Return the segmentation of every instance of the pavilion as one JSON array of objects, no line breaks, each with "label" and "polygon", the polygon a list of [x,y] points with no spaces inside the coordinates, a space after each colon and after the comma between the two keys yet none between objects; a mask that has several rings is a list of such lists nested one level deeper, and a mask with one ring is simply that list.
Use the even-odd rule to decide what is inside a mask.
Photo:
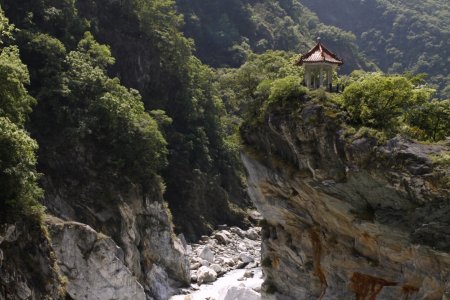
[{"label": "pavilion", "polygon": [[305,54],[301,56],[300,60],[295,64],[301,66],[303,65],[305,70],[304,78],[306,87],[313,89],[323,87],[327,89],[332,90],[332,83],[333,71],[338,67],[343,64],[343,61],[335,54],[326,48],[321,42],[319,37],[317,44],[309,51]]}]

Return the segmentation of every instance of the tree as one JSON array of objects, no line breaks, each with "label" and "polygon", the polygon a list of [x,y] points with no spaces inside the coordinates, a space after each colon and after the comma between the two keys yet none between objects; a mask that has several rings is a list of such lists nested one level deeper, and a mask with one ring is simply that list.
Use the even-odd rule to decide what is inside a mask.
[{"label": "tree", "polygon": [[42,196],[42,191],[37,184],[37,180],[39,176],[36,170],[36,159],[35,152],[37,149],[37,144],[34,140],[30,138],[26,132],[15,124],[7,117],[0,117],[0,220],[11,221],[20,216],[38,212],[42,209],[37,200]]},{"label": "tree", "polygon": [[67,70],[63,75],[69,91],[53,109],[58,113],[56,118],[59,130],[68,138],[64,143],[70,145],[83,144],[87,146],[93,143],[95,147],[91,150],[98,159],[96,165],[91,167],[107,172],[118,180],[124,175],[133,181],[141,184],[145,189],[152,182],[159,170],[167,164],[167,144],[162,134],[159,130],[157,122],[145,110],[139,92],[122,86],[118,78],[110,79],[106,73],[106,67],[114,62],[108,47],[97,43],[90,33],[86,33],[75,51],[70,52],[67,56]]},{"label": "tree", "polygon": [[[36,156],[37,144],[23,128],[28,114],[35,101],[28,93],[25,87],[29,82],[29,76],[27,68],[20,60],[18,48],[14,46],[8,46],[0,49],[0,221],[14,221],[21,215],[28,215],[42,210],[37,199],[43,195],[37,184],[38,174],[36,170]],[[0,8],[0,48],[4,42],[10,39],[13,28],[5,17]]]},{"label": "tree", "polygon": [[427,139],[433,141],[438,141],[450,136],[450,100],[431,100],[433,101],[426,102],[420,105],[406,115],[406,121],[412,128],[413,136],[420,139]]},{"label": "tree", "polygon": [[20,60],[18,48],[14,46],[11,46],[0,49],[0,116],[8,117],[11,121],[21,126],[25,123],[27,116],[31,111],[31,107],[35,104],[35,100],[29,95],[25,87],[26,84],[29,84],[29,76],[27,68]]},{"label": "tree", "polygon": [[342,95],[342,106],[348,113],[350,122],[356,125],[368,126],[377,129],[386,129],[390,130],[397,126],[400,121],[399,117],[414,106],[417,103],[423,101],[430,96],[427,90],[421,89],[415,90],[413,84],[403,76],[386,76],[379,74],[373,74],[371,75],[362,77],[362,80],[351,83],[345,90]]}]

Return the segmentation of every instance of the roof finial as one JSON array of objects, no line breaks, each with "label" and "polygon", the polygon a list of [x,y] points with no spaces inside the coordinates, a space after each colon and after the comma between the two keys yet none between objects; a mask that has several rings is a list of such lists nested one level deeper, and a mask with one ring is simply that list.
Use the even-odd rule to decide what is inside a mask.
[{"label": "roof finial", "polygon": [[321,40],[320,36],[317,37],[317,42],[319,43]]}]

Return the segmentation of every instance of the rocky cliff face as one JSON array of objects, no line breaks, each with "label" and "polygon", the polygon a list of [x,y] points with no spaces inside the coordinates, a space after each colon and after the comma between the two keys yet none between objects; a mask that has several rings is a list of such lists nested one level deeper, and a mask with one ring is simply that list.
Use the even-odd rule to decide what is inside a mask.
[{"label": "rocky cliff face", "polygon": [[33,300],[46,299],[65,299],[65,287],[59,272],[54,253],[49,241],[46,230],[40,227],[36,221],[28,220],[27,222],[23,221],[15,224],[4,224],[0,225],[0,299],[29,299]]},{"label": "rocky cliff face", "polygon": [[61,217],[64,221],[50,216],[47,221],[53,246],[63,275],[68,279],[68,294],[75,299],[111,299],[112,295],[121,299],[146,299],[146,295],[155,299],[166,299],[174,292],[174,288],[190,282],[189,263],[184,247],[173,233],[168,210],[162,201],[161,195],[157,190],[145,195],[137,186],[130,186],[127,192],[122,192],[107,184],[101,185],[98,181],[75,183],[66,178],[56,184],[47,176],[44,183],[47,191],[45,203],[51,213]]},{"label": "rocky cliff face", "polygon": [[450,146],[448,142],[441,145],[423,145],[398,137],[381,144],[371,137],[344,137],[346,131],[332,118],[329,110],[318,104],[308,103],[296,115],[285,113],[274,114],[261,126],[243,126],[242,134],[247,147],[241,156],[248,171],[250,196],[266,221],[263,231],[262,262],[266,276],[265,292],[293,299],[450,299],[450,204],[448,180],[448,166],[432,164],[433,156],[448,153]]}]

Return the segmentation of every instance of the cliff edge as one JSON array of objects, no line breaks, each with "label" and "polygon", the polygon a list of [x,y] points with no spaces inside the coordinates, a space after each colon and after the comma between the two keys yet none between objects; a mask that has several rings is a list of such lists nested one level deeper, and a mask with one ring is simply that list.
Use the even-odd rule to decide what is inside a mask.
[{"label": "cliff edge", "polygon": [[397,136],[384,142],[367,135],[356,136],[349,134],[339,117],[338,108],[305,98],[305,103],[296,111],[273,111],[257,124],[248,122],[240,129],[245,146],[241,156],[247,170],[250,196],[265,219],[263,230],[262,263],[266,277],[264,288],[267,295],[273,294],[280,299],[450,299],[450,198],[448,162],[443,159],[450,152],[450,144],[448,140],[438,144],[422,144]]}]

